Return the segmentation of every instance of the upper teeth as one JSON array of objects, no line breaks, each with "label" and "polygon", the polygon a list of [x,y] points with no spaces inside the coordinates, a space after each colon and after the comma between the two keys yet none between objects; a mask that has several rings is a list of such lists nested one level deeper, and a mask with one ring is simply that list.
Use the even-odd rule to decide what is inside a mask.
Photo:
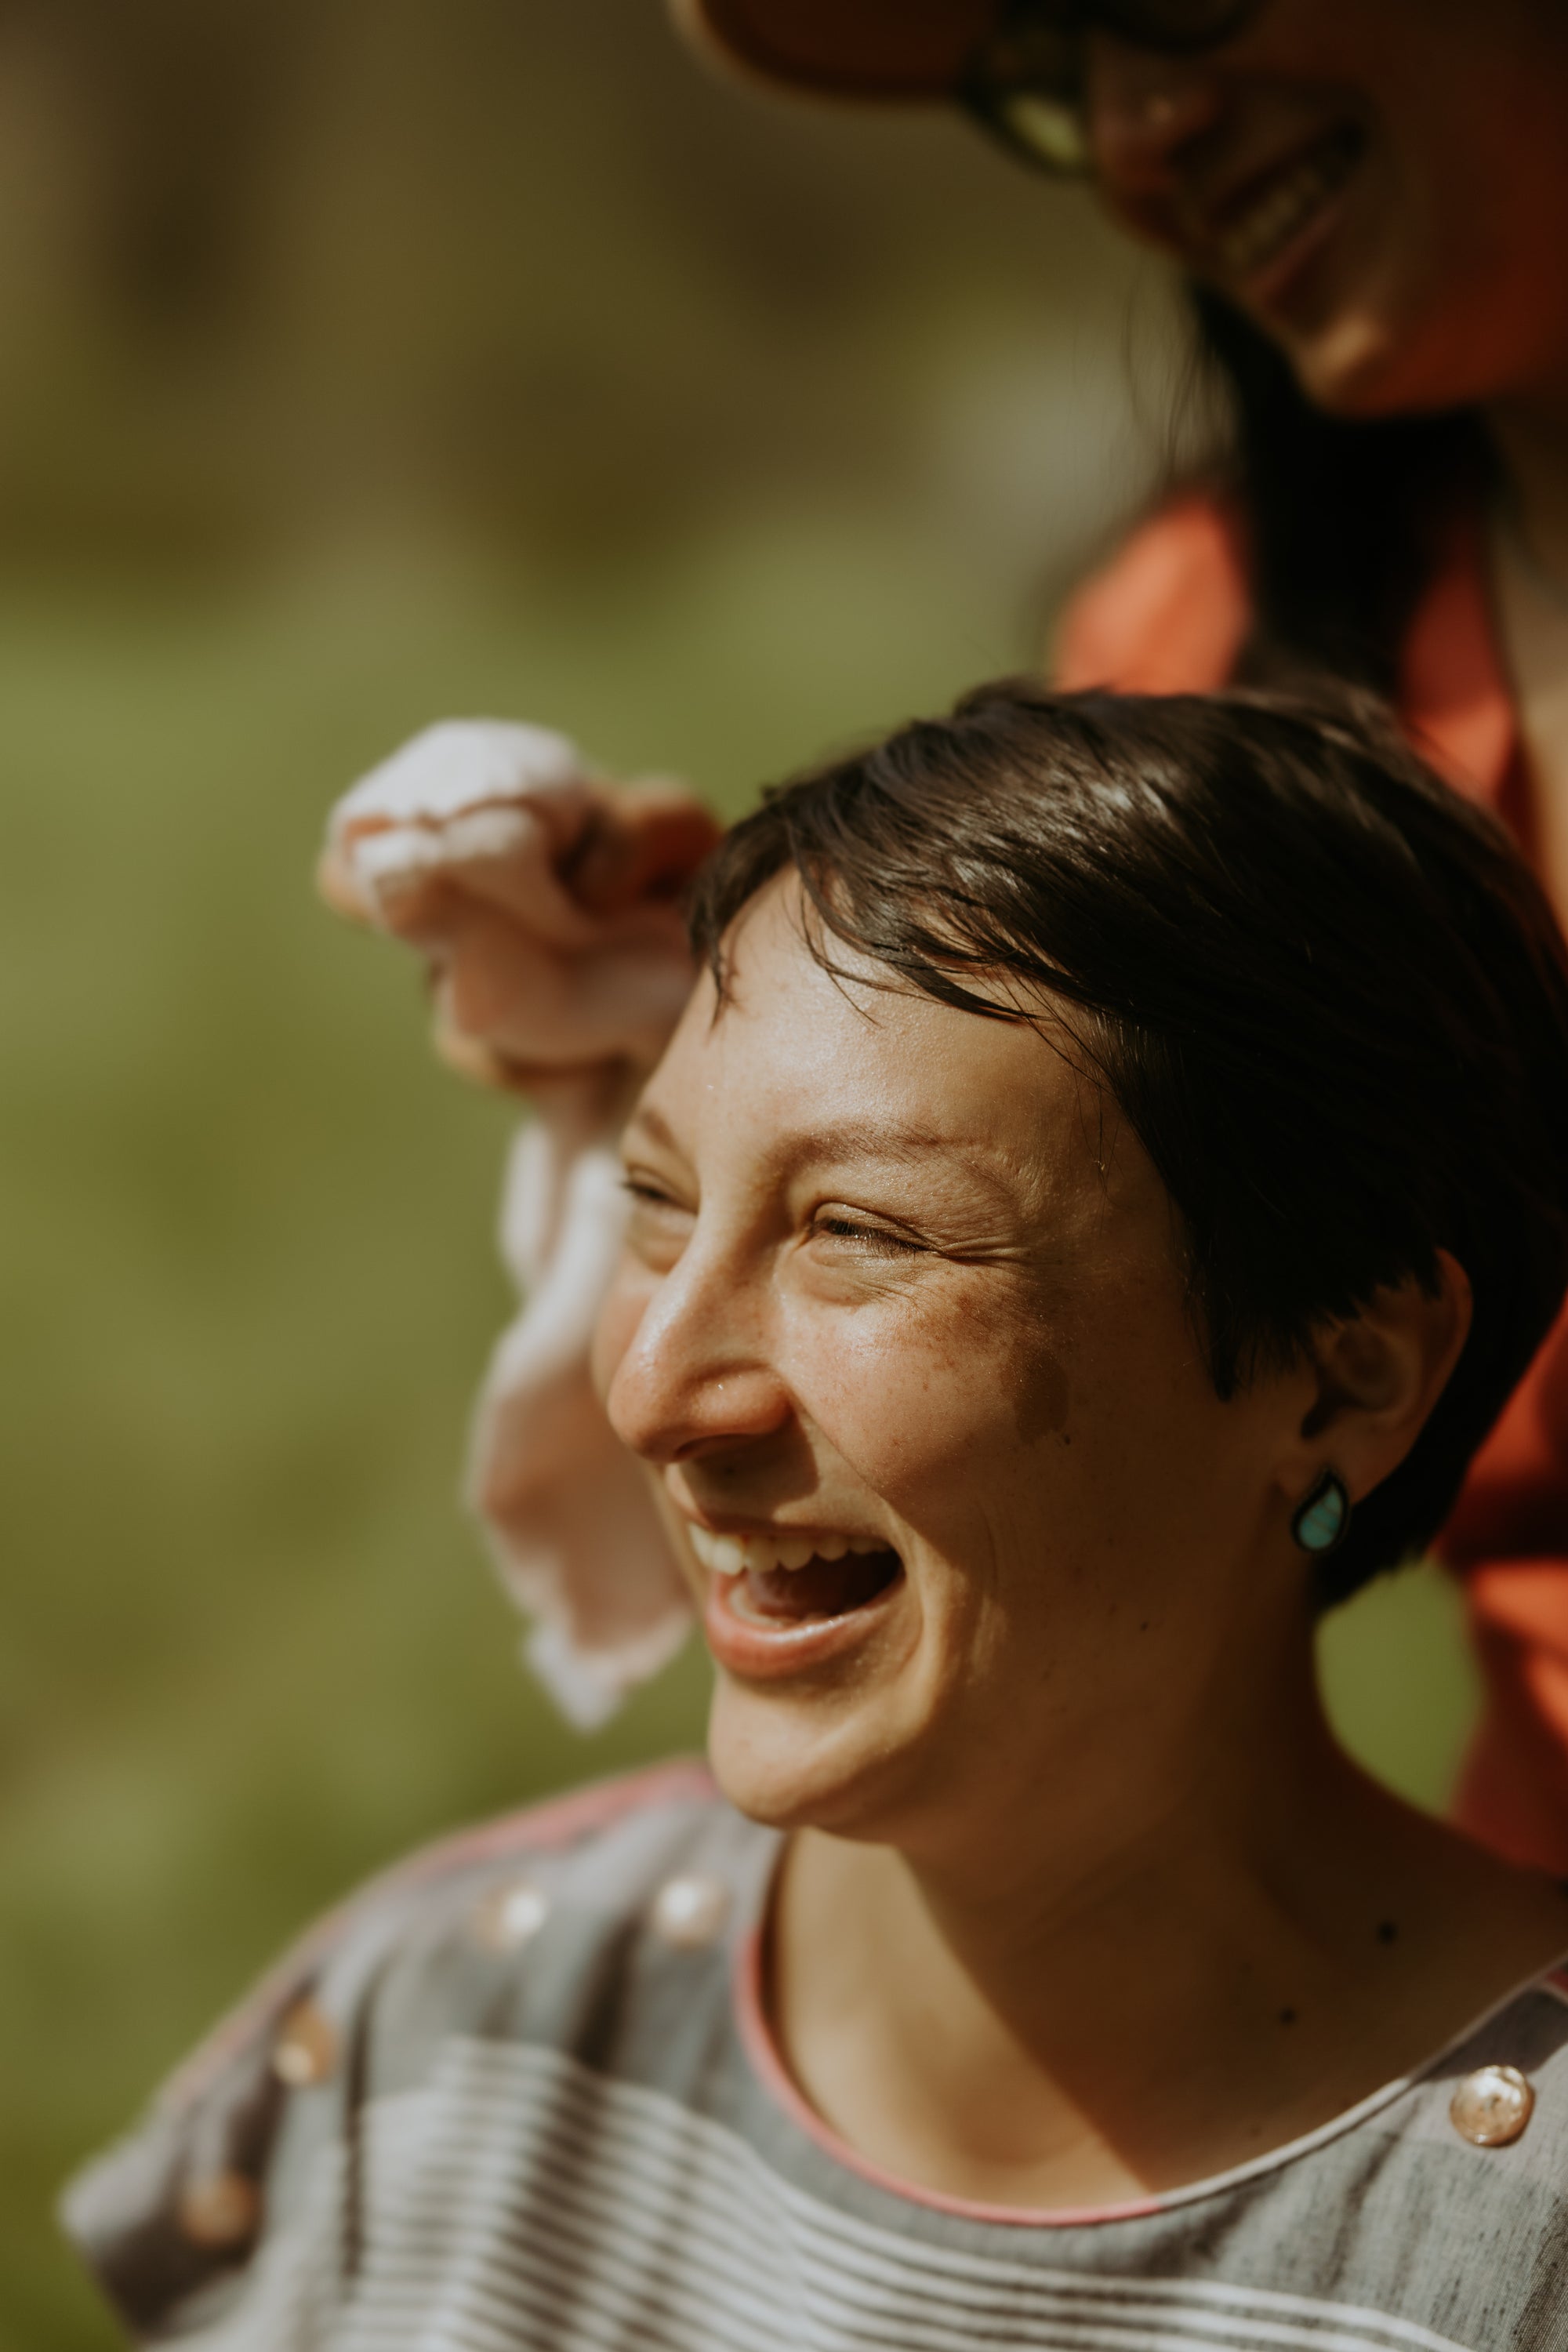
[{"label": "upper teeth", "polygon": [[834,1561],[848,1553],[868,1554],[889,1549],[879,1538],[833,1534],[809,1537],[750,1535],[740,1537],[715,1533],[689,1522],[688,1531],[693,1550],[702,1566],[726,1576],[783,1569],[789,1570],[803,1569],[813,1557]]},{"label": "upper teeth", "polygon": [[1344,142],[1336,142],[1306,158],[1284,177],[1273,183],[1244,217],[1226,232],[1220,241],[1221,258],[1228,271],[1240,275],[1258,268],[1274,257],[1345,179],[1355,154]]}]

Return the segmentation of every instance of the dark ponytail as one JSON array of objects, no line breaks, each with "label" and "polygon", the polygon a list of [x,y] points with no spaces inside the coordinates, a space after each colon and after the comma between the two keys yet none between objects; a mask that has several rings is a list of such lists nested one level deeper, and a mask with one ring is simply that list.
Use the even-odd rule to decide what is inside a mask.
[{"label": "dark ponytail", "polygon": [[1191,293],[1202,353],[1219,381],[1233,419],[1228,444],[1219,461],[1217,488],[1240,511],[1249,542],[1257,622],[1238,675],[1255,684],[1322,668],[1387,696],[1394,689],[1405,632],[1456,514],[1485,492],[1490,478],[1489,446],[1473,411],[1365,422],[1337,419],[1315,408],[1301,393],[1284,357],[1264,334],[1211,290],[1194,286]]}]

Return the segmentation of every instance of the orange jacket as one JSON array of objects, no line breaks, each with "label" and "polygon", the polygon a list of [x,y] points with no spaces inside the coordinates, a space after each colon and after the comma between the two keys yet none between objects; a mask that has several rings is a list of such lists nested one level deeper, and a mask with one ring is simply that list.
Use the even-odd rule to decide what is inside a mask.
[{"label": "orange jacket", "polygon": [[[1514,1858],[1568,1872],[1568,1313],[1566,1308],[1475,1460],[1438,1549],[1465,1580],[1474,1637],[1487,1678],[1489,1707],[1462,1776],[1455,1815],[1472,1832]],[[1233,520],[1208,499],[1180,499],[1142,525],[1070,604],[1058,646],[1057,681],[1068,688],[1106,685],[1134,692],[1208,691],[1226,682],[1250,628],[1246,549]],[[1528,856],[1533,850],[1529,779],[1514,701],[1496,635],[1480,534],[1460,530],[1414,614],[1401,660],[1398,703],[1410,739],[1457,789],[1503,815]]]}]

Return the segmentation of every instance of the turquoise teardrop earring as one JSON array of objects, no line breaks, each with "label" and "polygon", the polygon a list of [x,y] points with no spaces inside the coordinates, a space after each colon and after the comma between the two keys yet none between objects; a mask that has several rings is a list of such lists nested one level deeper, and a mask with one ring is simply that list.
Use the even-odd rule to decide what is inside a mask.
[{"label": "turquoise teardrop earring", "polygon": [[1316,1559],[1325,1558],[1338,1548],[1348,1531],[1352,1508],[1345,1485],[1332,1469],[1326,1466],[1296,1510],[1291,1520],[1291,1533],[1298,1546]]}]

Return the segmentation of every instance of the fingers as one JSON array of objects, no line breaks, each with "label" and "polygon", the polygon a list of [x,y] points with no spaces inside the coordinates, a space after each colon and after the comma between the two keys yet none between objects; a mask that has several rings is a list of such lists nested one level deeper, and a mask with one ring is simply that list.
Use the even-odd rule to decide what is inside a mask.
[{"label": "fingers", "polygon": [[318,858],[314,877],[317,893],[331,911],[347,920],[366,925],[376,922],[376,910],[364,895],[352,860],[338,844],[330,841]]},{"label": "fingers", "polygon": [[673,903],[721,835],[719,821],[681,785],[655,782],[626,788],[582,782],[539,803],[464,813],[443,826],[398,827],[367,823],[333,835],[318,866],[317,887],[329,907],[350,920],[374,924],[415,943],[457,892],[488,903],[525,929],[565,950],[593,945],[598,923],[616,924]]},{"label": "fingers", "polygon": [[447,879],[490,903],[530,929],[564,948],[587,947],[600,935],[593,926],[621,926],[673,904],[722,833],[718,820],[684,787],[667,781],[626,787],[587,782],[516,816],[516,838],[495,854],[445,866]]},{"label": "fingers", "polygon": [[460,1029],[452,1022],[438,988],[435,995],[431,1032],[432,1044],[438,1060],[468,1082],[525,1097],[537,1115],[554,1127],[600,1131],[615,1106],[623,1119],[643,1075],[624,1061],[600,1059],[580,1064],[554,1066],[510,1059],[490,1045]]},{"label": "fingers", "polygon": [[339,803],[316,877],[320,894],[336,914],[395,935],[426,958],[435,989],[437,1052],[447,1064],[474,1081],[534,1096],[652,1068],[691,989],[691,965],[675,901],[721,833],[718,822],[683,786],[662,779],[620,788],[586,776],[573,746],[542,731],[478,722],[438,727],[417,739]]},{"label": "fingers", "polygon": [[466,1036],[479,1040],[511,1068],[567,1067],[621,1058],[651,1068],[689,993],[693,974],[682,931],[671,909],[662,934],[581,954],[563,953],[521,931],[490,908],[468,899],[459,903],[428,947],[440,969],[440,995],[447,1021]]},{"label": "fingers", "polygon": [[678,897],[722,834],[719,821],[684,786],[660,780],[622,788],[601,788],[600,803],[565,873],[573,896],[588,912],[612,917],[646,901],[667,902]]},{"label": "fingers", "polygon": [[522,1069],[510,1067],[502,1056],[489,1045],[460,1029],[446,1014],[437,997],[431,1026],[431,1043],[439,1061],[468,1082],[499,1091],[528,1092],[528,1074]]},{"label": "fingers", "polygon": [[318,859],[314,878],[319,896],[331,911],[350,922],[387,932],[431,956],[438,954],[467,898],[459,881],[439,868],[391,879],[371,880],[353,855],[353,843],[330,842]]}]

